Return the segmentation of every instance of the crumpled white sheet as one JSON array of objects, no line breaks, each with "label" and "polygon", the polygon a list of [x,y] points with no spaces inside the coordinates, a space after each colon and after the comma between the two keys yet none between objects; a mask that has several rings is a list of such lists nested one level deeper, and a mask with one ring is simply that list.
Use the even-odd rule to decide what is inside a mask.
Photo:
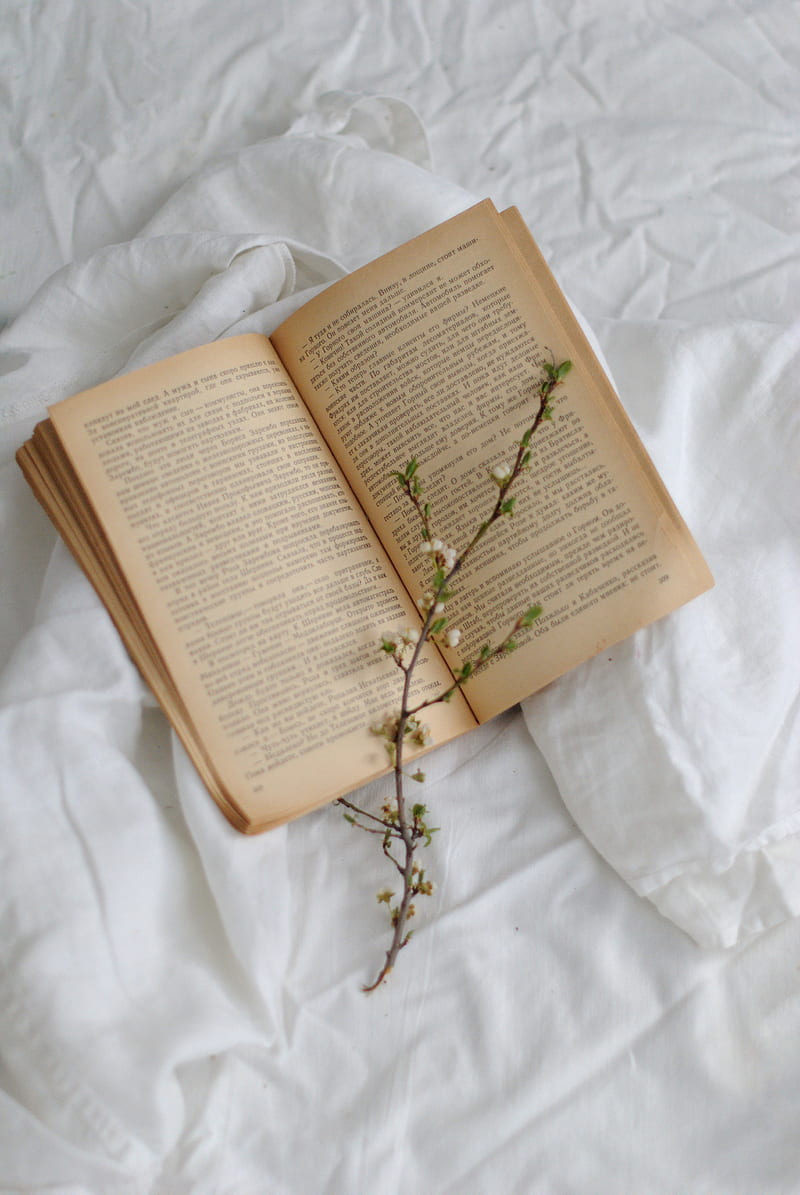
[{"label": "crumpled white sheet", "polygon": [[[382,1063],[380,1005],[369,1003],[355,1061],[352,1038],[332,1040],[327,1005],[379,955],[380,927],[365,949],[364,916],[350,924],[353,879],[332,846],[325,812],[251,841],[226,826],[163,725],[91,590],[60,545],[48,560],[23,556],[11,592],[16,626],[44,579],[28,633],[13,651],[2,677],[0,842],[6,935],[15,952],[4,969],[0,1021],[13,1103],[2,1125],[21,1173],[47,1182],[54,1143],[62,1144],[60,1180],[91,1167],[98,1190],[109,1193],[172,1188],[225,1151],[225,1083],[249,1068],[260,1094],[269,1076],[252,1051],[283,1048],[276,1119],[303,1115],[311,1075],[290,1069],[298,1041],[319,1060],[313,1084],[337,1090],[337,1109],[346,1107]],[[581,830],[624,877],[699,941],[726,945],[797,912],[797,630],[796,419],[787,384],[798,347],[789,330],[753,324],[699,329],[604,322],[597,330],[625,402],[718,576],[713,593],[565,678],[526,704],[526,719]],[[2,380],[3,495],[19,516],[12,544],[50,542],[9,457],[46,404],[112,374],[215,336],[271,327],[317,287],[473,202],[473,197],[420,169],[424,135],[404,105],[338,98],[290,136],[244,150],[184,185],[135,241],[108,249],[54,277],[0,340],[8,372]],[[449,841],[442,940],[432,928],[412,974],[439,1003],[430,1069],[459,1067],[447,1030],[443,968],[479,968],[479,960],[455,956],[471,926],[469,902],[516,877],[493,932],[512,938],[525,917],[524,857],[508,859],[508,842],[524,847],[530,776],[548,793],[546,771],[511,714],[430,758],[433,792],[457,779],[467,803]],[[489,1189],[490,1153],[465,1151],[456,1167],[444,1140],[416,1138],[425,1161],[387,1155],[379,1190],[391,1193],[420,1174],[441,1176],[434,1190]],[[322,1140],[308,1170],[295,1158],[292,1190],[360,1191],[378,1163],[361,1137],[361,1155],[344,1157]],[[275,1161],[260,1190],[283,1190],[281,1143],[240,1128],[236,1141],[243,1175],[248,1157]],[[473,1015],[488,1050],[503,1015],[502,985]],[[512,1062],[483,1057],[482,1091],[504,1090]],[[422,1007],[399,988],[406,1033],[426,1041]],[[593,882],[584,848],[570,840],[576,884]],[[493,792],[491,832],[463,824]],[[554,852],[563,849],[555,813],[536,824]],[[475,1080],[464,1075],[461,1097],[475,1116]],[[520,1160],[509,1146],[502,1169],[510,1185]],[[225,1181],[235,1186],[236,1165],[226,1156]],[[423,1115],[424,1089],[413,1085]]]},{"label": "crumpled white sheet", "polygon": [[716,589],[569,674],[524,704],[526,719],[578,824],[624,879],[703,945],[729,947],[800,912],[800,593],[800,412],[796,387],[800,371],[800,323],[783,328],[754,322],[694,327],[663,321],[651,324],[602,321],[597,330],[628,408],[682,513],[694,531],[716,579]]}]

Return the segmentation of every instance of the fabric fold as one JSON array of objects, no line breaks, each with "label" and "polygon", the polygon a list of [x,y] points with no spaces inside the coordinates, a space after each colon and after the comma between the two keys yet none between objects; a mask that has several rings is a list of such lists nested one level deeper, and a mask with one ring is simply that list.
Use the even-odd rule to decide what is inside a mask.
[{"label": "fabric fold", "polygon": [[702,945],[730,947],[800,912],[800,783],[800,675],[800,628],[795,613],[800,583],[800,488],[797,467],[800,420],[791,381],[800,366],[799,329],[750,322],[720,327],[604,322],[596,327],[623,398],[674,498],[701,545],[717,582],[714,590],[582,666],[524,704],[525,717],[578,824],[616,870]]},{"label": "fabric fold", "polygon": [[[336,896],[341,861],[304,847],[303,831],[284,830],[247,841],[226,826],[153,707],[96,597],[62,547],[55,547],[37,608],[25,606],[24,637],[2,676],[0,852],[5,880],[1,913],[12,932],[16,997],[27,1007],[41,1042],[57,1041],[64,1060],[124,1128],[127,1172],[169,1153],[183,1129],[187,1089],[200,1104],[214,1077],[197,1062],[221,1051],[271,1050],[291,1036],[295,997],[283,978],[300,952],[291,904],[308,868],[325,866]],[[800,911],[797,835],[797,682],[798,636],[797,417],[787,380],[798,367],[796,333],[763,324],[712,328],[603,322],[594,327],[630,414],[716,573],[716,590],[552,685],[525,705],[525,719],[579,828],[628,883],[701,943],[729,946]],[[11,455],[48,404],[117,372],[242,329],[268,331],[307,294],[469,205],[473,197],[428,172],[422,128],[402,105],[338,98],[287,135],[231,155],[183,185],[133,242],[108,248],[54,276],[0,338],[0,438],[3,448],[0,496],[13,498],[35,543],[46,537],[30,496],[24,499]],[[19,1086],[19,1103],[47,1126],[64,1095],[29,1039],[0,1004],[0,1038],[39,1069],[38,1085]],[[63,1126],[63,1149],[91,1153],[98,1190],[115,1191],[101,1139],[73,1121]],[[456,748],[432,768],[456,766]],[[324,1036],[313,1010],[304,1021]]]}]

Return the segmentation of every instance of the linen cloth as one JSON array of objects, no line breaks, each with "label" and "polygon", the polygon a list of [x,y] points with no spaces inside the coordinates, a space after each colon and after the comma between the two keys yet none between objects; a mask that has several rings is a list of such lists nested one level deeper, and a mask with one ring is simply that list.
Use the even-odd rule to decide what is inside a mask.
[{"label": "linen cloth", "polygon": [[566,804],[596,847],[632,886],[703,945],[729,947],[800,911],[800,626],[796,614],[800,582],[800,409],[800,324],[784,328],[744,320],[732,326],[605,322],[596,326],[628,410],[707,559],[717,584],[714,590],[566,676],[524,704],[527,723],[547,759]]},{"label": "linen cloth", "polygon": [[[474,202],[474,197],[425,171],[425,135],[409,110],[398,102],[336,96],[288,135],[241,151],[184,185],[137,237],[58,273],[2,336],[3,501],[16,517],[3,557],[24,562],[11,579],[10,611],[29,614],[29,633],[12,649],[1,681],[0,755],[5,773],[0,832],[5,923],[14,954],[4,969],[1,1022],[7,1075],[1,1131],[21,1173],[50,1183],[57,1152],[63,1191],[91,1170],[98,1190],[128,1192],[195,1179],[223,1140],[225,1082],[244,1069],[263,1081],[252,1052],[323,1032],[328,983],[350,982],[363,962],[363,942],[346,924],[347,890],[318,815],[249,842],[227,827],[164,726],[88,584],[49,533],[9,458],[49,403],[111,375],[218,336],[271,328],[318,287]],[[792,329],[752,323],[694,328],[605,321],[595,327],[625,404],[717,575],[715,591],[571,674],[525,704],[525,717],[565,802],[584,834],[624,878],[698,941],[725,947],[797,913],[800,901],[797,873],[797,412],[791,389],[799,348]],[[546,769],[511,714],[433,756],[429,771],[437,793],[470,767],[468,812],[479,812],[483,792],[496,793],[494,842],[509,841],[526,812],[513,777],[521,768],[547,785]],[[502,891],[505,869],[481,855],[479,834],[460,829],[471,872],[450,877],[450,921],[458,939],[469,925],[454,914],[481,886]],[[344,1036],[322,1049],[316,1083],[336,1087],[338,1108],[353,1100],[378,1056],[370,1045],[354,1065]],[[366,1172],[325,1138],[305,1179],[321,1190],[358,1190]],[[329,912],[342,934],[337,957],[303,938],[304,926]],[[309,1076],[283,1072],[274,1098],[301,1109]],[[388,1154],[382,1190],[414,1175],[413,1161]],[[490,1155],[464,1159],[458,1173],[484,1191]],[[331,898],[322,912],[304,904],[297,884],[314,870],[313,891]],[[510,910],[498,905],[500,933],[523,911],[518,887]],[[576,879],[592,874],[582,847],[572,844]],[[425,981],[436,989],[436,956],[424,952]],[[280,1145],[274,1171],[261,1189],[282,1189]],[[304,1006],[292,984],[300,973],[314,998]],[[488,1088],[505,1080],[486,1058]],[[499,997],[476,1016],[503,1016]],[[244,1174],[249,1144],[240,1131]],[[426,1141],[428,1175],[436,1147]]]}]

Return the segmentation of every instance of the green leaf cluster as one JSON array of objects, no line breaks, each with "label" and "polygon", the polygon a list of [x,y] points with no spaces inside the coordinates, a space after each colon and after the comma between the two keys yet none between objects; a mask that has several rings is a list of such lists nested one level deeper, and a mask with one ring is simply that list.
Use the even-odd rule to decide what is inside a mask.
[{"label": "green leaf cluster", "polygon": [[[422,493],[423,489],[422,485],[416,475],[419,463],[416,458],[412,458],[405,466],[402,472],[393,471],[390,475],[397,480],[399,485],[411,495],[416,498]],[[427,519],[429,512],[426,512]]]},{"label": "green leaf cluster", "polygon": [[557,383],[563,380],[569,373],[572,367],[572,361],[566,360],[557,366],[553,363],[547,362],[543,363],[543,368],[550,380]]},{"label": "green leaf cluster", "polygon": [[529,628],[541,615],[544,609],[539,605],[535,605],[527,610],[520,620],[520,627],[525,628]]}]

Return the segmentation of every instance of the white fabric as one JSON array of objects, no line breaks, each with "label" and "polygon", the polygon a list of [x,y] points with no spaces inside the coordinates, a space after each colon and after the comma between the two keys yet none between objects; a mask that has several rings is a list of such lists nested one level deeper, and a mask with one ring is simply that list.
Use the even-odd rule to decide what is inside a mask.
[{"label": "white fabric", "polygon": [[800,911],[800,623],[796,617],[800,580],[800,408],[796,389],[800,370],[800,325],[785,328],[753,323],[695,327],[605,322],[599,332],[629,409],[678,505],[697,536],[717,582],[713,591],[579,668],[524,704],[526,719],[575,818],[607,860],[635,887],[702,944],[729,946]]},{"label": "white fabric", "polygon": [[[681,509],[698,534],[718,580],[716,591],[566,678],[526,705],[527,720],[580,827],[622,875],[704,945],[729,945],[800,910],[800,730],[797,717],[800,628],[792,615],[800,581],[800,507],[795,476],[797,409],[791,383],[799,351],[796,330],[748,324],[687,330],[680,324],[606,324],[604,339],[626,371],[630,408]],[[45,287],[4,338],[5,352],[28,359],[7,377],[7,414],[44,413],[45,403],[108,376],[218,337],[252,329],[269,331],[311,291],[466,206],[472,199],[396,155],[390,158],[353,131],[382,109],[380,101],[331,97],[293,133],[237,154],[183,186],[138,238],[66,269]],[[424,149],[424,134],[403,105],[385,100],[385,130],[402,129],[402,148]],[[233,229],[267,225],[267,236],[233,236]],[[330,187],[342,198],[342,210],[326,202]],[[391,220],[369,220],[369,210],[393,213]],[[769,491],[756,484],[769,474]]]},{"label": "white fabric", "polygon": [[[2,338],[0,692],[1,989],[0,1014],[0,1191],[130,1193],[486,1192],[794,1195],[797,1189],[796,1080],[798,1060],[796,819],[797,345],[787,319],[798,254],[793,189],[796,24],[789,4],[611,7],[498,4],[330,8],[304,1],[284,26],[251,2],[106,9],[98,4],[10,8],[7,25],[23,68],[8,72],[16,179],[2,201],[15,237],[4,250],[5,311],[17,317]],[[251,841],[228,828],[172,740],[88,585],[50,532],[10,458],[44,406],[81,386],[216,335],[272,326],[315,288],[483,195],[519,204],[572,298],[587,312],[628,408],[718,576],[714,592],[548,689],[519,712],[430,756],[428,799],[442,826],[429,858],[439,889],[389,987],[367,1001],[357,988],[381,955],[386,932],[372,893],[385,880],[367,846],[328,809]],[[424,114],[440,175],[428,175],[426,136],[405,104],[338,93],[316,106],[310,97],[338,84],[411,96]],[[273,68],[268,117],[254,109],[265,59]],[[26,308],[35,281],[76,257]],[[262,142],[302,110],[295,137]]]}]

